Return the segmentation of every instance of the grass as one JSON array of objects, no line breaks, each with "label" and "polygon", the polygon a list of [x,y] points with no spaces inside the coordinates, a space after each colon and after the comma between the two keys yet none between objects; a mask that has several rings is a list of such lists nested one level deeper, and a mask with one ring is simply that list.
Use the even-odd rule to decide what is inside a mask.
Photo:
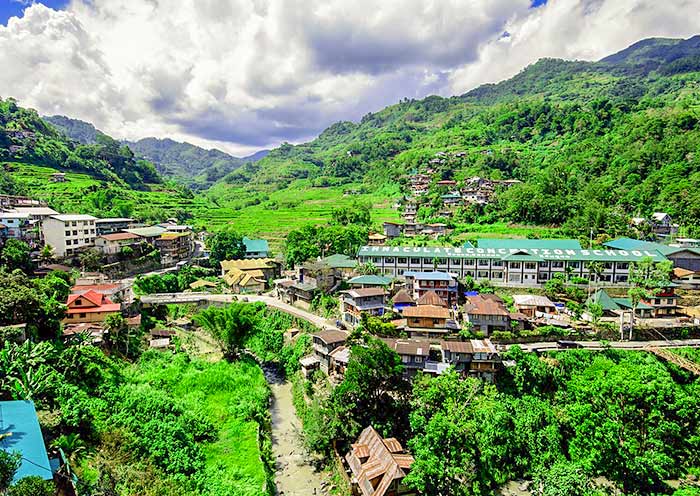
[{"label": "grass", "polygon": [[212,363],[197,359],[190,359],[184,354],[173,355],[157,352],[150,353],[129,371],[129,379],[136,383],[146,383],[166,391],[189,409],[204,414],[218,429],[217,439],[202,446],[206,457],[205,471],[207,494],[214,495],[233,494],[243,496],[257,496],[263,493],[262,489],[267,479],[258,443],[258,420],[266,418],[269,395],[269,389],[261,370],[254,362],[242,360],[234,363],[222,361]]}]

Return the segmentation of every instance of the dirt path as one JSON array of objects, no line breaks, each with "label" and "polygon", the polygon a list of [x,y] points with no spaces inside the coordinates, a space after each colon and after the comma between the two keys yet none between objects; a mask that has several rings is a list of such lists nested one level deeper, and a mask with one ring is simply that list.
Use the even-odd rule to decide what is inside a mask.
[{"label": "dirt path", "polygon": [[291,496],[305,496],[322,495],[326,493],[322,488],[322,480],[320,475],[308,462],[309,457],[301,446],[300,439],[301,426],[294,409],[292,397],[292,387],[290,382],[270,381],[273,398],[271,409],[272,429],[272,448],[276,463],[275,481],[278,495]]}]

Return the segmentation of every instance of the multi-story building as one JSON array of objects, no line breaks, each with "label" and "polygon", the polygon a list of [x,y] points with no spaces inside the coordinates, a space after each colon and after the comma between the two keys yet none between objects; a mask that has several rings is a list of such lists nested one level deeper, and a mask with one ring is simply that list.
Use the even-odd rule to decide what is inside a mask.
[{"label": "multi-story building", "polygon": [[411,271],[407,271],[402,274],[406,280],[406,288],[411,294],[414,300],[418,300],[430,291],[434,292],[450,306],[457,302],[458,284],[454,275],[446,272],[436,271],[417,272]]},{"label": "multi-story building", "polygon": [[155,242],[155,246],[159,249],[161,256],[161,263],[165,266],[172,265],[179,261],[187,259],[191,256],[193,249],[193,237],[191,232],[164,232]]},{"label": "multi-story building", "polygon": [[406,320],[404,331],[408,337],[439,338],[451,334],[455,334],[459,329],[455,321],[451,319],[450,311],[446,308],[434,305],[420,305],[413,307],[405,307],[402,312],[402,315]]},{"label": "multi-story building", "polygon": [[320,367],[323,372],[328,374],[331,364],[331,353],[337,348],[344,345],[348,337],[348,333],[340,330],[324,330],[313,335],[313,344],[314,354],[320,359]]},{"label": "multi-story building", "polygon": [[5,226],[5,235],[9,238],[21,239],[24,238],[30,226],[30,217],[28,213],[22,213],[12,211],[8,212],[0,212],[0,225]]},{"label": "multi-story building", "polygon": [[115,233],[98,235],[95,241],[96,248],[106,255],[114,255],[119,254],[124,247],[133,245],[141,242],[141,238],[135,234],[124,232],[117,232]]},{"label": "multi-story building", "polygon": [[94,246],[96,237],[96,217],[88,215],[74,214],[62,214],[51,216],[42,221],[42,233],[45,243],[53,248],[55,255],[60,257],[72,255],[87,248]]},{"label": "multi-story building", "polygon": [[[388,247],[364,246],[359,251],[358,256],[360,263],[372,262],[384,276],[402,276],[409,272],[437,271],[450,273],[457,277],[469,276],[477,280],[488,280],[498,285],[540,286],[557,274],[576,276],[595,279],[599,284],[618,285],[627,285],[630,264],[648,257],[655,261],[666,260],[664,256],[656,250],[644,249],[632,250],[596,249],[566,248],[574,244],[565,240],[494,240],[485,247],[482,239],[476,247]],[[590,262],[600,262],[601,272],[592,269]],[[516,247],[518,243],[523,243],[524,247]],[[539,241],[536,245],[528,242]]]},{"label": "multi-story building", "polygon": [[480,332],[485,336],[489,336],[495,331],[505,331],[510,329],[510,314],[505,306],[503,301],[498,296],[490,294],[484,294],[485,295],[468,296],[466,305],[464,307],[464,317],[465,321],[471,324],[473,331]]},{"label": "multi-story building", "polygon": [[369,287],[353,289],[342,293],[340,299],[341,313],[343,321],[348,323],[354,326],[360,324],[362,312],[375,316],[380,316],[384,314],[386,303],[387,293],[383,287]]},{"label": "multi-story building", "polygon": [[110,234],[119,232],[136,226],[134,219],[128,218],[103,218],[101,219],[97,219],[95,223],[96,227],[96,231],[98,235]]},{"label": "multi-story building", "polygon": [[119,303],[114,303],[103,294],[92,290],[92,289],[80,294],[71,294],[68,298],[66,316],[63,322],[67,324],[94,322],[103,322],[107,316],[120,313],[121,307]]}]

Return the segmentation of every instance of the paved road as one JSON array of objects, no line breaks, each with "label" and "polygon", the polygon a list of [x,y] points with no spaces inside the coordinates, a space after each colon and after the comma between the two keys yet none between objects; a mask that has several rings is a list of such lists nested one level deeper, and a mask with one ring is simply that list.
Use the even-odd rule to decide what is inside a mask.
[{"label": "paved road", "polygon": [[293,316],[304,320],[321,329],[340,330],[335,326],[335,322],[283,302],[269,295],[244,295],[222,294],[192,293],[168,293],[166,294],[157,294],[145,295],[140,297],[142,303],[147,304],[163,304],[207,302],[226,303],[245,298],[250,302],[262,302],[271,307],[275,308]]},{"label": "paved road", "polygon": [[[648,347],[665,348],[692,347],[700,347],[700,339],[688,339],[684,340],[665,340],[643,341],[611,341],[606,344],[610,347],[616,349],[637,350],[643,350]],[[515,344],[525,351],[531,351],[535,350],[544,351],[562,349],[558,347],[557,342],[536,342],[538,343]],[[597,350],[605,349],[600,341],[575,341],[582,349]],[[512,345],[501,345],[507,348]]]}]

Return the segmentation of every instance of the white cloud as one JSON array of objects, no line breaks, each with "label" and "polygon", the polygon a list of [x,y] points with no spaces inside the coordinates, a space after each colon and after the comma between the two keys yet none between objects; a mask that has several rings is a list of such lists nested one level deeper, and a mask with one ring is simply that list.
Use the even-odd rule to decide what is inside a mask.
[{"label": "white cloud", "polygon": [[[217,146],[240,154],[286,141],[307,140],[336,120],[353,119],[406,97],[460,93],[483,82],[501,80],[542,56],[595,59],[650,35],[687,36],[699,31],[696,0],[657,2],[617,0],[595,1],[553,0],[545,7],[530,9],[528,0],[143,0],[73,0],[64,11],[54,11],[36,3],[26,9],[23,18],[13,18],[0,30],[0,87],[4,96],[12,96],[46,114],[60,113],[87,120],[116,137],[132,139],[151,135],[186,140],[205,146]],[[506,29],[512,36],[501,37]]]}]

